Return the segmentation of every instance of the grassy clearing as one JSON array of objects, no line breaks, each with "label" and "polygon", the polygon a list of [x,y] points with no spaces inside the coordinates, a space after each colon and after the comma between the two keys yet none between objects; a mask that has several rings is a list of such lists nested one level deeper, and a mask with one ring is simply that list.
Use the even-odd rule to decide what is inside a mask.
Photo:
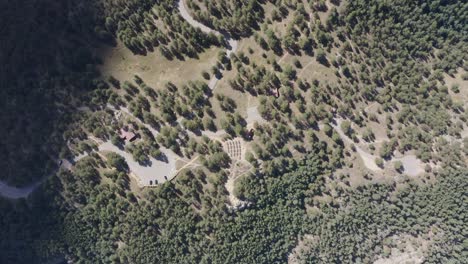
[{"label": "grassy clearing", "polygon": [[112,76],[121,81],[129,80],[133,80],[133,76],[137,74],[150,86],[157,89],[169,81],[177,85],[185,84],[188,81],[192,81],[202,79],[201,75],[202,71],[209,71],[216,61],[218,52],[222,49],[216,47],[212,47],[205,52],[199,55],[199,59],[191,59],[187,58],[184,62],[176,59],[172,60],[168,60],[157,51],[149,53],[145,56],[135,55],[121,43],[119,42],[117,46],[109,49],[100,48],[97,52],[102,55],[103,64],[98,67],[104,77]]}]

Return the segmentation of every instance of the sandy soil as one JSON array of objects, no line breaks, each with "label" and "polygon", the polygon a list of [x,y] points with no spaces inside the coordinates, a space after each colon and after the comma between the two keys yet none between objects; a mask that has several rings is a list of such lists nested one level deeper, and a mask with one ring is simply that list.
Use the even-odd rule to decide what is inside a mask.
[{"label": "sandy soil", "polygon": [[425,172],[424,171],[424,165],[422,161],[418,159],[415,155],[406,155],[401,158],[393,158],[391,162],[398,161],[402,162],[404,169],[403,173],[404,173],[413,177]]},{"label": "sandy soil", "polygon": [[429,247],[432,242],[432,238],[414,237],[410,235],[403,234],[390,237],[390,239],[398,246],[391,248],[391,254],[387,257],[382,257],[377,259],[373,264],[398,264],[402,263],[411,264],[418,264],[424,262],[424,252],[428,250]]},{"label": "sandy soil", "polygon": [[239,199],[235,196],[233,192],[234,192],[235,179],[233,177],[229,177],[225,185],[225,187],[229,194],[228,197],[230,203],[233,208],[241,207],[244,202]]},{"label": "sandy soil", "polygon": [[318,240],[318,237],[315,237],[309,234],[307,234],[300,240],[299,240],[296,246],[290,253],[288,256],[288,264],[297,264],[301,263],[300,261],[301,251],[306,249],[311,245],[307,245],[314,242],[314,240]]}]

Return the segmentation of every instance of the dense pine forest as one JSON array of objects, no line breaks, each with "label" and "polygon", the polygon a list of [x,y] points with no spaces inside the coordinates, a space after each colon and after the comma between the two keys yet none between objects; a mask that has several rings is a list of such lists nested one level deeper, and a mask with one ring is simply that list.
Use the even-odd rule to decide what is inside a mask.
[{"label": "dense pine forest", "polygon": [[[364,186],[350,192],[339,188],[332,202],[316,206],[320,213],[308,214],[307,209],[313,206],[312,199],[329,191],[323,189],[324,177],[330,177],[330,170],[323,156],[311,154],[297,164],[291,164],[283,174],[277,176],[260,174],[245,180],[242,194],[256,205],[234,213],[223,206],[222,193],[200,193],[196,186],[202,184],[204,175],[197,172],[191,176],[192,186],[180,183],[166,184],[151,192],[140,202],[126,192],[125,179],[120,179],[110,185],[96,187],[95,183],[85,182],[70,183],[66,187],[53,178],[49,184],[57,191],[49,192],[45,190],[34,198],[33,204],[19,203],[12,205],[6,201],[2,201],[2,253],[2,263],[34,263],[61,254],[69,254],[73,260],[82,263],[147,263],[151,262],[176,263],[278,263],[285,262],[298,237],[308,234],[316,238],[300,257],[307,263],[372,262],[376,256],[385,255],[385,248],[392,246],[387,236],[405,234],[434,240],[426,260],[430,263],[463,263],[466,259],[466,192],[468,171],[464,169],[448,169],[439,175],[437,181],[430,185],[421,186],[410,181],[393,185],[385,184]],[[177,195],[178,191],[198,196],[205,203],[210,203],[210,208],[202,212],[194,212],[190,205],[193,198]],[[74,172],[82,177],[92,177],[92,172],[84,168]],[[73,197],[59,197],[58,193],[66,191],[73,188]],[[76,202],[80,204],[79,209],[71,209]]]},{"label": "dense pine forest", "polygon": [[[388,1],[384,0],[242,0],[238,1],[200,0],[160,0],[12,1],[0,0],[1,47],[0,58],[0,151],[0,192],[6,186],[35,189],[18,200],[0,196],[0,263],[192,263],[404,263],[467,263],[468,255],[468,36],[468,2],[453,0]],[[174,156],[174,176],[142,185],[135,169],[171,163]],[[206,26],[209,30],[198,27],[187,16]],[[235,151],[228,146],[240,146]]]}]

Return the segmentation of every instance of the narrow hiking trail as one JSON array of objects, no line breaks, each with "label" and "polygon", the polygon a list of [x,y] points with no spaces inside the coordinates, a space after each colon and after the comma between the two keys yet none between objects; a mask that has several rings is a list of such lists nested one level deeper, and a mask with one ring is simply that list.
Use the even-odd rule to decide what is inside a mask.
[{"label": "narrow hiking trail", "polygon": [[[178,9],[182,17],[192,26],[200,29],[204,32],[208,34],[212,33],[216,35],[222,35],[226,40],[227,44],[226,50],[226,54],[229,59],[232,53],[236,52],[238,45],[238,41],[233,39],[228,35],[215,30],[195,20],[190,14],[187,8],[184,0],[178,0]],[[209,88],[213,91],[216,87],[216,85],[219,80],[216,76],[212,76],[208,84]],[[224,69],[220,69],[221,76]]]}]

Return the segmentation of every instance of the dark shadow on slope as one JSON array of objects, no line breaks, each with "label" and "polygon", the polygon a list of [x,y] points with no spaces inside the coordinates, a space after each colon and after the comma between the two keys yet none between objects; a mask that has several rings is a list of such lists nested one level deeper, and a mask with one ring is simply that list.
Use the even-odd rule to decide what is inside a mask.
[{"label": "dark shadow on slope", "polygon": [[[66,145],[61,135],[72,120],[71,115],[84,94],[94,89],[96,83],[92,81],[100,75],[94,67],[99,61],[92,51],[91,46],[99,42],[91,17],[93,12],[81,7],[70,1],[62,1],[40,0],[34,1],[20,0],[16,1],[0,0],[0,30],[2,38],[0,42],[0,124],[0,168],[2,172],[0,179],[16,186],[22,186],[34,181],[51,172],[58,164],[54,161]],[[107,38],[106,43],[114,42]]]}]

